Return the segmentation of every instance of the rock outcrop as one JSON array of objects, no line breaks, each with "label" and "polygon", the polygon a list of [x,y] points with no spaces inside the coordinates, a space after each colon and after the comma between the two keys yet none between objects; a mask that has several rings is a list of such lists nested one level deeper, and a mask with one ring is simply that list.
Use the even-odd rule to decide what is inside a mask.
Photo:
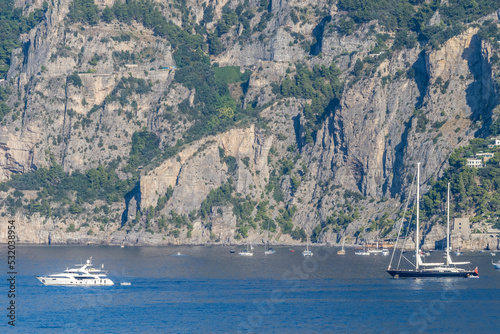
[{"label": "rock outcrop", "polygon": [[[9,180],[14,176],[59,163],[67,174],[113,164],[120,179],[137,177],[125,168],[131,149],[133,133],[147,130],[156,135],[161,149],[179,149],[162,160],[158,158],[141,169],[137,185],[119,202],[98,201],[82,204],[84,212],[43,216],[23,212],[22,208],[37,197],[36,190],[14,200],[13,189],[0,193],[0,203],[16,202],[19,242],[117,244],[228,243],[263,240],[270,224],[272,243],[298,243],[306,235],[326,244],[337,244],[345,233],[350,244],[375,237],[374,221],[391,220],[384,232],[387,238],[398,232],[390,229],[408,193],[417,162],[422,162],[423,192],[427,190],[426,181],[442,176],[452,152],[486,129],[496,117],[498,68],[492,62],[498,50],[489,42],[480,38],[477,27],[471,26],[432,51],[420,46],[393,51],[390,46],[395,36],[387,35],[382,46],[376,35],[383,32],[376,21],[359,25],[352,33],[340,34],[337,27],[342,14],[328,1],[272,1],[267,9],[255,10],[248,22],[252,32],[243,44],[243,23],[234,24],[220,40],[224,50],[211,58],[211,62],[251,71],[250,79],[241,86],[233,84],[231,93],[246,112],[257,114],[235,123],[235,128],[183,144],[187,132],[195,123],[185,110],[196,105],[196,90],[180,84],[176,78],[175,47],[168,40],[139,23],[101,22],[93,26],[68,22],[69,0],[52,2],[41,23],[20,38],[24,47],[13,51],[9,72],[1,85],[13,90],[7,102],[11,111],[0,124],[0,183]],[[328,68],[333,62],[341,71],[343,93],[318,120],[313,135],[306,139],[310,124],[304,109],[312,99],[280,96],[279,87],[285,77],[294,78],[297,66]],[[225,12],[238,6],[238,1],[227,0],[209,3],[187,0],[191,20],[214,32]],[[462,248],[499,248],[498,236],[475,236],[461,242]],[[427,230],[423,245],[431,250],[443,237],[442,227],[436,224]],[[170,5],[162,14],[180,27],[183,23],[180,9]],[[4,226],[12,213],[5,204],[0,207],[0,227]],[[217,192],[230,183],[232,194],[217,199]],[[43,5],[38,3],[18,2],[17,6],[32,10]],[[326,224],[329,218],[342,216],[346,225]],[[101,8],[112,5],[114,1],[96,1]],[[440,14],[436,12],[429,24],[439,24]],[[133,90],[128,80],[132,80],[145,89]],[[51,204],[54,210],[71,204]],[[360,63],[362,67],[356,75],[353,68]],[[251,9],[261,4],[250,1]],[[212,12],[206,16],[207,5]]]}]

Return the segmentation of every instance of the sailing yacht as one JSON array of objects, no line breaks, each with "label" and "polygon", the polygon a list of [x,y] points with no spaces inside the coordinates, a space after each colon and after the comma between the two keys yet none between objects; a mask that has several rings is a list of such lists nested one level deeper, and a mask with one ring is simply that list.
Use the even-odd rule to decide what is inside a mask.
[{"label": "sailing yacht", "polygon": [[313,252],[309,250],[309,242],[308,244],[309,238],[307,238],[307,243],[306,250],[305,250],[302,252],[303,256],[313,256]]},{"label": "sailing yacht", "polygon": [[266,246],[265,255],[271,255],[275,253],[275,250],[271,248],[270,249],[269,242],[270,241],[267,241]]},{"label": "sailing yacht", "polygon": [[370,255],[370,252],[366,250],[366,245],[364,245],[363,250],[358,250],[360,251],[355,252],[355,255],[368,256]]},{"label": "sailing yacht", "polygon": [[74,265],[78,268],[67,269],[62,273],[51,274],[46,276],[34,276],[43,284],[57,286],[55,285],[72,286],[109,286],[114,285],[113,281],[107,277],[106,273],[103,269],[103,265],[101,265],[101,269],[94,268],[92,264],[92,257],[87,260],[85,264]]},{"label": "sailing yacht", "polygon": [[[355,255],[368,256],[370,255],[370,252],[366,250],[366,242],[367,241],[363,240],[363,250],[358,250],[360,251],[355,252]],[[366,228],[363,233],[363,238],[365,238]]]},{"label": "sailing yacht", "polygon": [[446,264],[442,263],[425,263],[422,261],[419,246],[419,192],[420,170],[420,163],[418,163],[417,178],[416,216],[415,259],[416,257],[415,268],[410,270],[395,268],[397,269],[391,269],[392,258],[387,271],[390,275],[396,278],[409,277],[417,278],[432,277],[473,277],[478,275],[477,266],[474,271],[461,268],[457,268],[456,265],[468,264],[470,262],[453,262],[449,253],[449,203],[449,182],[448,185],[448,196],[447,200],[448,204],[447,215],[447,237],[446,260]]},{"label": "sailing yacht", "polygon": [[248,244],[247,245],[247,249],[245,249],[238,253],[238,255],[243,256],[253,256],[253,251],[251,251],[253,248],[250,243]]},{"label": "sailing yacht", "polygon": [[380,253],[382,253],[382,251],[379,247],[379,245],[378,230],[376,227],[376,234],[377,232],[376,239],[376,248],[374,249],[370,249],[367,251],[371,254],[376,255]]},{"label": "sailing yacht", "polygon": [[345,238],[345,234],[342,239],[342,249],[337,252],[338,255],[345,255],[346,253],[344,248]]},{"label": "sailing yacht", "polygon": [[275,250],[271,248],[270,249],[269,240],[269,228],[270,222],[268,219],[267,235],[266,237],[267,239],[265,253],[265,255],[271,255],[275,253]]}]

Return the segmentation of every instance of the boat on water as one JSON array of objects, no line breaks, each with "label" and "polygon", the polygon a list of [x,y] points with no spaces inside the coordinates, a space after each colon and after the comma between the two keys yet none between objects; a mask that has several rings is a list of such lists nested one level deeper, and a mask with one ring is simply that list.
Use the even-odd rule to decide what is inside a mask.
[{"label": "boat on water", "polygon": [[270,220],[268,220],[267,235],[267,240],[266,244],[265,255],[270,255],[275,254],[275,250],[270,247],[269,240],[269,234]]},{"label": "boat on water", "polygon": [[132,284],[129,282],[121,282],[120,285],[125,286],[129,286]]},{"label": "boat on water", "polygon": [[94,268],[92,262],[92,256],[83,264],[75,264],[76,268],[67,269],[61,273],[52,274],[45,276],[35,276],[43,285],[52,285],[56,286],[60,285],[69,286],[109,286],[114,285],[113,281],[107,277],[107,273],[104,269],[102,264],[100,269]]},{"label": "boat on water", "polygon": [[[355,255],[365,256],[369,256],[370,254],[370,253],[366,248],[366,241],[363,240],[363,250],[357,250],[359,251],[355,252]],[[366,232],[366,229],[363,233],[363,238]]]},{"label": "boat on water", "polygon": [[378,229],[376,225],[376,248],[367,249],[370,254],[376,255],[382,253],[382,249],[379,248],[379,247]]},{"label": "boat on water", "polygon": [[493,252],[492,251],[491,256],[496,256],[496,254],[497,253]]},{"label": "boat on water", "polygon": [[387,248],[383,248],[385,249],[382,249],[382,255],[384,256],[388,256],[390,253],[388,249]]},{"label": "boat on water", "polygon": [[265,255],[270,255],[275,254],[275,250],[272,248],[270,248],[269,243],[268,241],[266,245]]},{"label": "boat on water", "polygon": [[338,251],[337,252],[338,255],[345,255],[346,253],[344,248],[345,236],[344,234],[342,241],[342,249]]},{"label": "boat on water", "polygon": [[500,260],[496,263],[492,261],[492,263],[495,268],[496,269],[500,269]]},{"label": "boat on water", "polygon": [[355,255],[368,256],[370,255],[370,252],[365,249],[361,250],[360,250],[356,252],[355,251]]},{"label": "boat on water", "polygon": [[[450,256],[450,238],[449,221],[450,185],[448,182],[447,211],[447,234],[446,263],[424,263],[422,260],[419,245],[419,195],[420,167],[420,163],[418,163],[417,176],[416,212],[416,216],[415,245],[415,269],[399,269],[399,260],[397,269],[391,269],[392,258],[387,270],[390,275],[395,278],[402,278],[406,277],[415,278],[440,277],[470,277],[479,276],[478,273],[477,267],[473,270],[467,270],[456,266],[459,265],[469,264],[471,262],[453,262]],[[401,233],[402,224],[400,226],[400,231]]]},{"label": "boat on water", "polygon": [[307,242],[306,251],[305,249],[302,253],[303,256],[313,256],[313,252],[309,250],[309,245],[308,240],[309,242],[309,238],[307,238]]},{"label": "boat on water", "polygon": [[247,245],[247,249],[245,249],[239,252],[238,255],[243,256],[248,256],[246,257],[253,256],[253,252],[251,251],[253,248],[250,243]]}]

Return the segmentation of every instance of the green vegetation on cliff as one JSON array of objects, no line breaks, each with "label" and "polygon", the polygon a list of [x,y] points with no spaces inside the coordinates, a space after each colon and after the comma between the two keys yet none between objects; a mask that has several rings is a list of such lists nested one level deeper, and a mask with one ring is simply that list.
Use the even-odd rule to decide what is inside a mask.
[{"label": "green vegetation on cliff", "polygon": [[[475,216],[470,220],[475,221],[479,220],[489,223],[493,223],[500,227],[497,218],[500,213],[500,152],[495,149],[490,149],[487,147],[491,140],[476,138],[471,141],[470,145],[458,149],[451,155],[449,160],[450,166],[439,180],[431,180],[431,188],[429,192],[423,196],[423,204],[421,208],[423,218],[439,217],[443,217],[444,207],[446,199],[447,184],[449,181],[451,188],[451,203],[452,215],[457,214]],[[484,168],[471,168],[466,166],[466,158],[471,157],[480,152],[487,152],[490,151],[494,152],[494,157],[486,161]]]},{"label": "green vegetation on cliff", "polygon": [[343,85],[339,78],[340,71],[333,62],[329,67],[323,66],[316,66],[311,70],[301,64],[297,64],[294,77],[286,76],[282,82],[281,87],[275,86],[272,92],[279,94],[283,97],[298,97],[306,99],[311,99],[311,103],[306,104],[304,110],[304,117],[306,121],[304,125],[305,129],[304,140],[306,144],[315,140],[315,134],[322,122],[333,113],[341,97]]},{"label": "green vegetation on cliff", "polygon": [[[467,0],[450,0],[443,4],[440,0],[425,1],[421,0],[339,0],[338,5],[339,9],[347,11],[350,19],[357,23],[366,23],[374,19],[391,31],[398,31],[405,44],[412,44],[411,40],[416,40],[418,34],[418,40],[433,47],[437,47],[448,39],[460,33],[463,24],[473,22],[481,17],[492,13],[498,9],[498,1],[492,0],[471,1]],[[434,25],[429,25],[429,20],[438,11],[442,22]]]},{"label": "green vegetation on cliff", "polygon": [[43,8],[32,11],[30,13],[27,17],[22,15],[22,8],[14,8],[14,0],[0,0],[0,78],[3,78],[7,72],[10,66],[10,59],[13,49],[21,46],[19,39],[19,35],[27,32],[32,29],[35,25],[43,19],[48,7],[47,1],[43,3]]}]

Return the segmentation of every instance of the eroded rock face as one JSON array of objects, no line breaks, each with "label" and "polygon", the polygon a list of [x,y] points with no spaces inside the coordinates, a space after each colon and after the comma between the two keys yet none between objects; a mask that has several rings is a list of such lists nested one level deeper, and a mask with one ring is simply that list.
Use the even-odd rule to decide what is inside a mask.
[{"label": "eroded rock face", "polygon": [[23,173],[32,170],[33,166],[33,161],[35,153],[35,146],[40,135],[32,130],[32,128],[27,128],[24,133],[8,133],[0,135],[0,181],[7,181],[13,173]]},{"label": "eroded rock face", "polygon": [[[185,214],[198,209],[211,190],[220,187],[229,177],[234,176],[234,186],[237,192],[245,196],[252,193],[249,188],[257,184],[264,185],[263,180],[269,178],[269,169],[267,163],[268,152],[272,145],[273,137],[266,138],[256,132],[255,125],[245,129],[237,129],[215,136],[209,137],[180,152],[178,156],[167,160],[158,167],[141,177],[141,200],[140,205],[142,210],[146,210],[151,206],[155,207],[159,197],[165,195],[169,187],[173,188],[173,195],[167,206],[167,212],[172,210]],[[236,161],[236,169],[234,174],[228,171],[228,167],[221,155],[234,157]],[[243,158],[248,158],[248,166],[242,162]],[[252,176],[250,172],[260,171],[257,176]]]}]

